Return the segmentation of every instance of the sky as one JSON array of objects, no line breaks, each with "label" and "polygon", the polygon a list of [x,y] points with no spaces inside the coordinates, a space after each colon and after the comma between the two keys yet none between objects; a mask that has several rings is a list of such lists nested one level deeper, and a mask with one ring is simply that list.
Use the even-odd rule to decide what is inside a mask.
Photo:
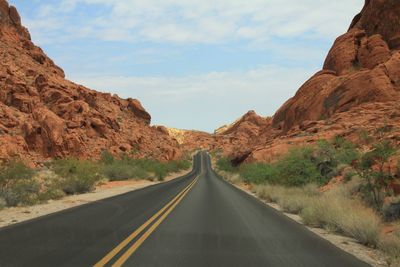
[{"label": "sky", "polygon": [[68,79],[99,91],[115,93],[124,98],[138,98],[152,117],[152,124],[185,129],[205,130],[209,132],[240,117],[250,109],[263,116],[271,116],[288,99],[293,96],[299,87],[313,74],[322,68],[323,62],[336,37],[346,32],[353,18],[362,8],[364,0],[195,0],[8,0],[19,9],[24,25],[28,27],[33,39],[65,72]]}]

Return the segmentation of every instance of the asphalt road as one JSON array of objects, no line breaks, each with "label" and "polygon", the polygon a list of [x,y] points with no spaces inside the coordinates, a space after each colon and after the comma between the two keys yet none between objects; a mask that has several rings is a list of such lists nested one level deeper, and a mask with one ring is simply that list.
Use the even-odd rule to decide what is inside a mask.
[{"label": "asphalt road", "polygon": [[0,267],[13,266],[48,267],[69,266],[73,267],[86,266],[197,266],[201,267],[226,266],[254,266],[283,267],[287,266],[306,267],[360,267],[369,266],[327,242],[297,223],[222,180],[212,171],[209,157],[205,152],[195,156],[193,170],[186,176],[164,183],[43,217],[16,225],[0,229]]}]

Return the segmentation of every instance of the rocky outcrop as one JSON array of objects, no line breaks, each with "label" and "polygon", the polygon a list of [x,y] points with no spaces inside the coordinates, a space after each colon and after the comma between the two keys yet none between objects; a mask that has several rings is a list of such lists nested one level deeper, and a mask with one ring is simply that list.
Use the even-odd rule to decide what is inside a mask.
[{"label": "rocky outcrop", "polygon": [[400,26],[400,2],[387,0],[368,0],[360,14],[355,17],[348,32],[336,40],[325,61],[323,70],[316,74],[301,87],[294,97],[287,101],[276,113],[273,120],[273,126],[286,132],[306,120],[319,120],[326,119],[339,112],[348,111],[352,108],[364,103],[379,102],[385,102],[400,98]]},{"label": "rocky outcrop", "polygon": [[179,158],[182,153],[177,141],[155,127],[150,126],[151,117],[136,99],[122,99],[115,95],[100,93],[66,80],[63,70],[59,67],[38,47],[32,43],[28,30],[21,25],[21,20],[16,8],[11,6],[4,0],[0,0],[0,145],[0,160],[7,160],[13,157],[20,157],[32,163],[40,162],[51,158],[73,156],[81,158],[97,158],[103,150],[108,150],[116,154],[127,153],[135,157],[151,157],[163,160],[169,160]]},{"label": "rocky outcrop", "polygon": [[330,139],[336,136],[341,136],[361,144],[363,134],[376,135],[382,127],[391,129],[389,138],[400,146],[400,119],[399,115],[400,85],[400,1],[384,0],[367,0],[363,9],[354,19],[347,33],[337,38],[328,54],[324,64],[323,69],[310,78],[275,114],[272,119],[261,118],[250,112],[231,125],[225,126],[216,131],[213,146],[224,150],[224,154],[232,157],[234,163],[261,161],[271,162],[283,155],[292,147],[315,143],[322,139]]}]

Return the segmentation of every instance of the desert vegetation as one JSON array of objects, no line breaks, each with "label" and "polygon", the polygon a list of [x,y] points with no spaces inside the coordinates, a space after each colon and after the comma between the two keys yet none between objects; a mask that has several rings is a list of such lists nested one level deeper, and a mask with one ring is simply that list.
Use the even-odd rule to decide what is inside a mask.
[{"label": "desert vegetation", "polygon": [[[348,141],[341,137],[337,137],[330,141],[322,140],[315,144],[291,149],[286,155],[272,163],[247,163],[234,167],[229,159],[217,155],[216,166],[220,175],[233,183],[242,183],[249,185],[254,194],[268,202],[277,203],[285,212],[298,214],[306,225],[322,228],[350,237],[367,246],[380,249],[388,255],[388,262],[390,266],[400,266],[400,230],[398,224],[400,217],[400,199],[396,195],[393,189],[393,183],[398,176],[397,164],[392,164],[398,156],[398,152],[394,143],[385,137],[384,129],[377,129],[378,135],[372,137],[365,133],[359,133],[363,140],[369,139],[365,144],[361,143],[357,145]],[[395,229],[389,232],[383,230],[389,227]]]},{"label": "desert vegetation", "polygon": [[52,199],[58,199],[67,195],[80,194],[90,192],[94,190],[98,184],[108,181],[133,180],[142,180],[142,179],[162,181],[169,174],[183,170],[188,170],[191,166],[191,161],[189,157],[181,160],[165,162],[161,162],[153,159],[135,159],[131,158],[127,155],[114,156],[105,150],[100,160],[95,161],[72,158],[59,159],[48,162],[41,168],[31,168],[26,165],[20,160],[14,160],[0,166],[0,209],[6,207],[31,205],[43,202]]},{"label": "desert vegetation", "polygon": [[271,184],[278,184],[286,186],[300,186],[312,183],[321,185],[325,184],[338,174],[339,170],[349,167],[359,157],[359,153],[354,145],[340,137],[336,137],[333,141],[329,142],[324,140],[320,141],[316,146],[309,146],[292,148],[287,155],[275,162],[270,164],[261,163],[245,164],[238,167],[232,166],[230,160],[222,157],[217,160],[217,165],[220,170],[230,172],[237,172],[241,174],[243,181],[247,183],[258,184],[268,183]]}]

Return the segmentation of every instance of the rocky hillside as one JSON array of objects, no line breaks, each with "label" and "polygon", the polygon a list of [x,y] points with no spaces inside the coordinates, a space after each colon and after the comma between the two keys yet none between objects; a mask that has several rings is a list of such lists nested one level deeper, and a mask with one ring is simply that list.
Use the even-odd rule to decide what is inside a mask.
[{"label": "rocky hillside", "polygon": [[21,19],[15,7],[11,6],[4,0],[0,0],[0,115],[0,160],[7,160],[14,157],[20,157],[32,163],[39,162],[50,158],[72,156],[83,158],[98,157],[104,149],[117,153],[125,152],[137,157],[152,157],[162,160],[176,159],[182,155],[176,140],[172,138],[165,132],[158,128],[150,126],[151,116],[147,113],[138,100],[130,99],[122,99],[115,95],[100,93],[66,80],[63,70],[59,67],[38,47],[32,43],[28,30],[21,25]]},{"label": "rocky hillside", "polygon": [[273,117],[272,128],[281,132],[269,140],[260,140],[247,157],[246,161],[269,161],[286,152],[291,146],[312,143],[320,139],[327,139],[340,135],[360,144],[363,135],[376,135],[382,127],[389,130],[389,137],[396,142],[400,141],[400,108],[399,104],[400,96],[400,2],[388,0],[366,0],[363,9],[353,20],[348,31],[336,40],[328,54],[322,70],[309,79],[297,92],[294,97],[288,100],[276,113]]},{"label": "rocky hillside", "polygon": [[329,118],[335,113],[347,111],[363,103],[382,102],[387,102],[400,99],[400,2],[388,0],[367,0],[363,9],[354,19],[347,33],[341,36],[336,40],[325,61],[323,70],[317,73],[300,88],[294,97],[287,101],[274,116],[273,123],[274,127],[279,128],[286,132],[307,120],[315,121]]},{"label": "rocky hillside", "polygon": [[400,143],[400,7],[400,1],[384,0],[366,0],[365,5],[361,12],[354,18],[348,31],[337,39],[329,52],[322,69],[307,81],[276,113],[272,119],[262,118],[254,113],[250,112],[231,125],[218,129],[210,146],[222,149],[225,155],[232,156],[237,163],[244,161],[272,161],[286,152],[293,146],[313,143],[321,139],[329,139],[339,135],[360,143],[364,134],[375,135],[378,129],[384,127],[390,130],[390,138]]}]

